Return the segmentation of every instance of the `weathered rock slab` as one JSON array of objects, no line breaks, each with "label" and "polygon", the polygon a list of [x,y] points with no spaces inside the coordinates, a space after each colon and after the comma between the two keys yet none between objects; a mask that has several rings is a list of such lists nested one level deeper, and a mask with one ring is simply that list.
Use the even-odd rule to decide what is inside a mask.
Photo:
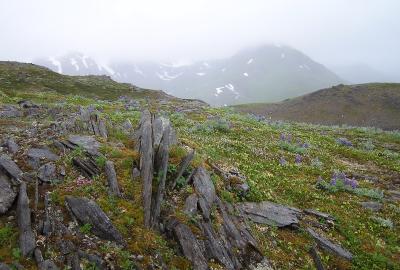
[{"label": "weathered rock slab", "polygon": [[307,228],[308,233],[312,236],[319,246],[325,250],[334,254],[340,257],[344,258],[348,260],[352,260],[353,256],[350,252],[339,245],[333,243],[329,240],[316,232],[310,228]]},{"label": "weathered rock slab", "polygon": [[85,198],[81,198],[69,196],[67,196],[65,200],[74,217],[78,220],[80,224],[91,224],[92,228],[92,232],[97,236],[104,239],[114,241],[121,244],[124,242],[122,236],[114,226],[110,220],[107,216],[97,204],[93,201]]},{"label": "weathered rock slab", "polygon": [[18,166],[11,158],[6,155],[1,155],[0,158],[0,170],[2,170],[8,174],[11,177],[18,180],[22,177],[23,173],[21,169]]},{"label": "weathered rock slab", "polygon": [[68,141],[73,144],[81,147],[89,153],[93,155],[97,155],[99,152],[100,143],[92,136],[70,135],[72,136],[69,136]]},{"label": "weathered rock slab", "polygon": [[245,216],[257,223],[266,224],[273,226],[283,227],[298,224],[299,220],[298,219],[301,213],[301,210],[295,208],[282,205],[271,202],[265,201],[260,203],[246,202],[237,204],[238,208],[242,213]]},{"label": "weathered rock slab", "polygon": [[41,164],[41,161],[55,161],[59,160],[59,156],[53,153],[53,152],[46,148],[30,148],[27,153],[28,161],[29,165],[34,168],[39,168]]},{"label": "weathered rock slab", "polygon": [[0,214],[5,214],[12,205],[17,195],[18,194],[14,191],[7,175],[0,171]]},{"label": "weathered rock slab", "polygon": [[29,207],[29,200],[27,194],[26,187],[26,183],[22,182],[20,185],[18,200],[17,209],[17,216],[19,232],[19,245],[22,255],[25,256],[32,254],[36,246],[35,236],[32,230],[31,223],[31,211]]},{"label": "weathered rock slab", "polygon": [[369,201],[365,202],[360,202],[360,204],[363,208],[373,211],[373,212],[377,212],[381,210],[382,208],[382,203],[377,202],[373,201]]},{"label": "weathered rock slab", "polygon": [[48,183],[55,180],[56,178],[56,166],[54,163],[50,162],[41,166],[38,171],[38,177],[42,182],[46,182]]}]

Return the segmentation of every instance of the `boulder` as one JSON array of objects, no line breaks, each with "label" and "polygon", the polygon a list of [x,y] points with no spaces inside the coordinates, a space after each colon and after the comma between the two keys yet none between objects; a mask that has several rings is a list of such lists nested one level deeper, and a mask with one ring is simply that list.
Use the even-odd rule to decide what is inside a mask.
[{"label": "boulder", "polygon": [[18,180],[23,176],[23,172],[22,171],[18,166],[11,158],[4,154],[0,156],[0,170],[4,170],[2,171],[6,173],[12,178]]},{"label": "boulder", "polygon": [[0,214],[3,214],[7,212],[12,205],[17,195],[17,193],[13,190],[9,177],[1,171],[0,172]]},{"label": "boulder", "polygon": [[82,157],[76,157],[72,159],[72,161],[73,165],[85,176],[88,178],[92,178],[95,176],[100,174],[101,173],[95,161],[92,157],[80,158]]},{"label": "boulder", "polygon": [[308,233],[312,236],[318,245],[319,246],[325,250],[331,253],[348,260],[352,260],[353,256],[349,251],[343,248],[339,245],[333,243],[329,240],[316,232],[312,229],[311,228],[307,228]]},{"label": "boulder", "polygon": [[29,207],[29,200],[27,195],[26,186],[26,182],[21,182],[19,192],[17,208],[17,217],[19,232],[19,247],[23,256],[27,256],[33,253],[36,246],[35,236],[32,230],[31,223],[31,211]]},{"label": "boulder", "polygon": [[185,209],[184,211],[187,215],[192,216],[196,214],[197,212],[198,200],[198,196],[194,193],[190,195],[186,198],[185,205]]},{"label": "boulder", "polygon": [[4,146],[10,154],[16,154],[14,153],[18,152],[19,148],[18,144],[15,142],[13,138],[9,138],[5,140],[2,144],[3,148]]},{"label": "boulder", "polygon": [[56,173],[56,166],[54,163],[50,162],[41,166],[38,171],[38,177],[42,182],[46,182],[49,183],[57,178]]},{"label": "boulder", "polygon": [[69,135],[68,141],[74,145],[82,147],[85,150],[89,153],[93,155],[98,155],[99,153],[98,149],[99,151],[100,143],[92,136],[87,136],[75,135],[71,135],[70,137]]},{"label": "boulder", "polygon": [[242,212],[242,215],[257,223],[266,224],[273,226],[283,227],[298,224],[299,220],[298,219],[301,214],[301,210],[295,208],[282,205],[271,202],[265,201],[260,203],[246,202],[237,204],[238,209]]},{"label": "boulder", "polygon": [[40,167],[41,163],[41,161],[55,161],[59,160],[59,156],[53,153],[53,152],[46,148],[32,148],[27,151],[28,162],[31,167],[36,169]]},{"label": "boulder", "polygon": [[78,221],[81,225],[88,224],[92,226],[91,230],[93,234],[103,239],[114,241],[123,245],[124,241],[122,235],[118,231],[107,216],[97,204],[93,201],[85,198],[81,198],[69,196],[65,197],[66,203],[70,210],[72,214]]}]

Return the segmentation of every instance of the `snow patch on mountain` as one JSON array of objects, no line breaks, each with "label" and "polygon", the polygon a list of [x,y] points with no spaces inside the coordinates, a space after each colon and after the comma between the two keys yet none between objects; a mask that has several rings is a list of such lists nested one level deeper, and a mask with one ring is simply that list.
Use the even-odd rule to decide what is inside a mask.
[{"label": "snow patch on mountain", "polygon": [[246,72],[242,74],[245,76],[248,77],[250,75]]},{"label": "snow patch on mountain", "polygon": [[182,72],[174,75],[168,74],[168,72],[164,70],[162,74],[161,75],[158,71],[156,74],[158,78],[159,77],[161,80],[168,81],[172,80],[177,78],[183,74]]},{"label": "snow patch on mountain", "polygon": [[254,59],[252,58],[248,60],[247,64],[250,64],[254,62]]},{"label": "snow patch on mountain", "polygon": [[201,76],[203,76],[207,74],[203,72],[199,72],[197,73],[196,74],[196,75]]},{"label": "snow patch on mountain", "polygon": [[284,59],[286,57],[285,53],[281,53],[281,59]]},{"label": "snow patch on mountain", "polygon": [[49,60],[53,65],[57,67],[57,72],[61,74],[62,74],[62,67],[61,62],[57,60],[53,57],[50,57]]},{"label": "snow patch on mountain", "polygon": [[78,63],[75,58],[71,58],[70,61],[71,65],[75,67],[76,71],[79,71],[80,67],[79,67]]}]

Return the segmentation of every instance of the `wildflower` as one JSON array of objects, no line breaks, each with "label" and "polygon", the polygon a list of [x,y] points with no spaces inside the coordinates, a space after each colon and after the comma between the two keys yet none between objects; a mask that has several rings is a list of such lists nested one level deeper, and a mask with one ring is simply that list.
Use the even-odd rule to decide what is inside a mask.
[{"label": "wildflower", "polygon": [[301,164],[302,160],[302,156],[298,154],[296,154],[295,159],[295,163],[297,164]]},{"label": "wildflower", "polygon": [[281,166],[283,166],[287,165],[287,161],[283,158],[285,157],[281,157],[279,162]]}]

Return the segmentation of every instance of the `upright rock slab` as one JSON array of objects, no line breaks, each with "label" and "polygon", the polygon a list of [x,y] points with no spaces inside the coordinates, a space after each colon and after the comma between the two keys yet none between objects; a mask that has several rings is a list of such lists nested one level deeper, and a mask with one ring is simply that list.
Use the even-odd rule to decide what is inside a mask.
[{"label": "upright rock slab", "polygon": [[210,217],[211,208],[216,198],[216,194],[214,186],[208,173],[203,167],[198,167],[192,177],[194,189],[198,195],[198,203],[201,210],[205,219],[209,219]]},{"label": "upright rock slab", "polygon": [[65,198],[67,205],[71,211],[73,215],[78,221],[81,225],[88,224],[92,225],[92,233],[101,238],[108,240],[114,241],[118,243],[123,244],[124,243],[122,235],[118,231],[107,216],[102,210],[94,201],[84,198],[80,198],[69,196]]},{"label": "upright rock slab", "polygon": [[114,164],[112,161],[107,161],[105,165],[105,172],[107,177],[110,193],[116,196],[120,197],[121,195],[118,184],[117,177]]},{"label": "upright rock slab", "polygon": [[32,254],[36,246],[35,237],[31,225],[31,211],[29,207],[29,201],[26,190],[26,183],[22,182],[20,185],[18,200],[17,211],[17,217],[19,232],[19,245],[22,255],[25,256]]},{"label": "upright rock slab", "polygon": [[142,113],[141,122],[139,130],[140,138],[140,146],[139,150],[140,154],[140,170],[143,183],[143,194],[144,220],[144,224],[148,229],[151,225],[151,214],[152,192],[153,168],[153,139],[152,118],[150,112],[147,110]]}]

